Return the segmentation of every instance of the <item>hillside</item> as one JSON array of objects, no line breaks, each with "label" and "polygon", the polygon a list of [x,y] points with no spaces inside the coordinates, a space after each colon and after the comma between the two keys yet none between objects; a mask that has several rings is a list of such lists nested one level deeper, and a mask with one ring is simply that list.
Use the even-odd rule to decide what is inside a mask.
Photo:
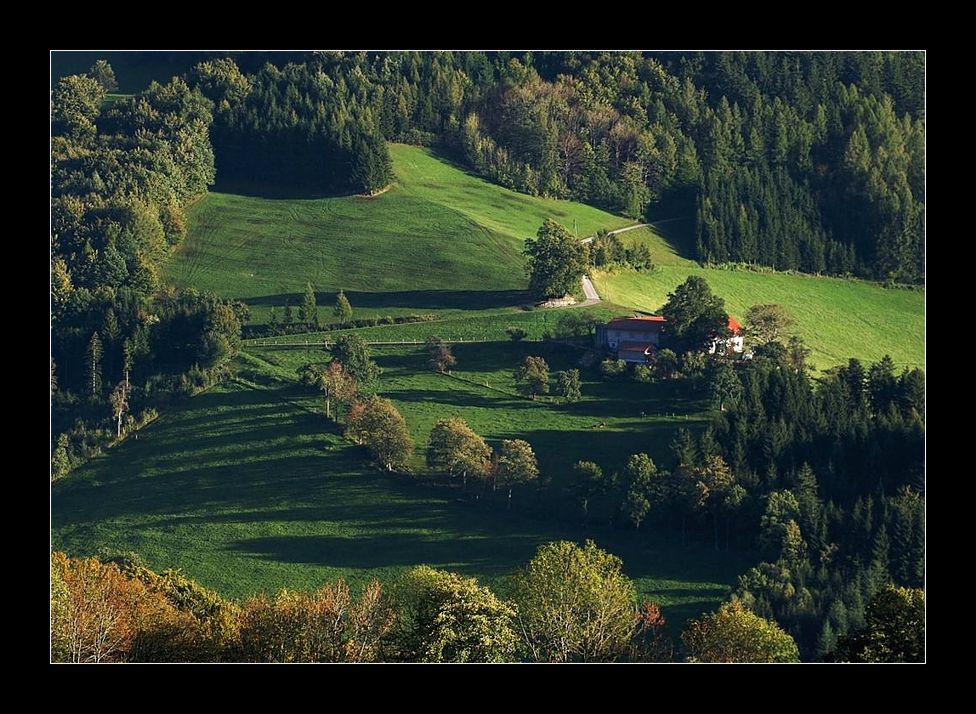
[{"label": "hillside", "polygon": [[359,316],[488,309],[518,305],[528,298],[521,292],[527,284],[521,251],[525,237],[534,235],[546,217],[554,217],[571,228],[575,223],[581,235],[629,224],[627,220],[579,203],[525,196],[478,179],[418,146],[392,145],[396,182],[388,191],[373,198],[354,196],[309,198],[211,193],[189,210],[189,238],[164,269],[164,280],[178,286],[211,290],[223,297],[243,298],[252,306],[254,322],[266,322],[271,305],[298,304],[307,280],[320,292],[319,304],[331,304],[338,289],[344,288]]},{"label": "hillside", "polygon": [[727,312],[742,320],[751,304],[776,303],[786,306],[797,322],[796,331],[812,350],[811,361],[820,370],[846,363],[851,356],[866,362],[875,362],[888,353],[899,368],[924,368],[924,293],[920,291],[884,288],[870,282],[794,274],[704,269],[694,265],[662,265],[649,273],[624,272],[595,274],[594,282],[601,296],[612,303],[652,312],[661,309],[669,292],[691,275],[703,276],[715,293],[725,299]]},{"label": "hillside", "polygon": [[[284,587],[311,589],[342,575],[358,586],[375,576],[390,581],[407,567],[423,562],[494,582],[530,558],[537,544],[561,538],[579,540],[578,528],[461,498],[459,490],[426,488],[405,477],[382,474],[366,466],[364,453],[336,435],[318,411],[320,400],[285,381],[260,389],[238,384],[217,387],[165,413],[157,423],[53,487],[53,546],[78,555],[104,549],[138,551],[154,568],[179,567],[190,577],[233,598]],[[634,539],[628,531],[590,530],[587,535],[622,558],[644,594],[664,604],[675,624],[720,602],[742,564],[742,556],[714,552],[707,546],[682,546],[656,539]],[[430,423],[424,403],[443,406],[467,404],[465,417],[480,412],[479,429],[495,419],[494,436],[516,429],[523,407],[540,413],[531,422],[539,426],[559,413],[469,387],[447,389],[448,377],[409,377],[402,369],[412,361],[391,354],[380,361],[391,371],[383,389],[400,403],[417,402],[407,416],[419,438]],[[576,436],[569,432],[545,450],[547,463]],[[578,407],[583,413],[606,402],[595,400]]]}]

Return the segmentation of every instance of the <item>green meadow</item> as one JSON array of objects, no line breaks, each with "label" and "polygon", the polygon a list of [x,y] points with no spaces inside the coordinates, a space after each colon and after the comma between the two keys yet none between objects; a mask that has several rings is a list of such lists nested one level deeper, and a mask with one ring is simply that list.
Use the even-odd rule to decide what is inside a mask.
[{"label": "green meadow", "polygon": [[172,284],[210,290],[221,296],[245,299],[252,307],[254,323],[266,322],[271,306],[298,305],[307,281],[316,288],[319,303],[330,307],[338,290],[345,289],[358,317],[431,313],[444,315],[508,309],[531,302],[524,290],[527,284],[522,251],[525,238],[534,235],[546,217],[553,217],[584,235],[629,224],[627,220],[579,203],[530,197],[488,183],[418,147],[391,144],[396,180],[389,190],[377,196],[303,197],[212,192],[189,211],[189,238],[166,267],[164,278]]},{"label": "green meadow", "polygon": [[[139,552],[153,568],[175,568],[235,599],[284,587],[310,589],[342,575],[358,585],[375,576],[389,582],[405,569],[421,562],[475,576],[495,586],[547,540],[590,538],[620,557],[645,596],[661,602],[672,626],[719,604],[750,560],[750,553],[716,553],[709,544],[680,545],[670,533],[585,529],[572,514],[572,463],[584,458],[618,470],[631,453],[644,451],[667,466],[667,446],[678,427],[700,428],[708,418],[705,395],[685,385],[605,381],[583,368],[583,400],[571,405],[552,397],[531,401],[514,394],[513,371],[524,355],[542,355],[554,370],[577,367],[583,350],[539,341],[566,311],[526,309],[523,241],[551,216],[582,236],[630,224],[627,220],[588,206],[521,195],[475,177],[426,149],[392,144],[396,182],[379,196],[302,196],[221,186],[190,209],[188,239],[164,269],[167,282],[248,301],[256,323],[266,322],[272,305],[297,307],[307,280],[314,285],[325,322],[337,290],[344,288],[358,317],[434,313],[437,321],[356,329],[370,341],[423,340],[432,333],[448,339],[487,340],[453,347],[458,363],[449,376],[432,373],[421,345],[374,347],[374,357],[384,370],[378,390],[401,410],[416,444],[410,475],[381,473],[322,416],[321,399],[296,383],[296,368],[330,358],[321,349],[271,349],[248,341],[237,361],[242,376],[169,409],[153,424],[53,486],[53,545],[74,554],[127,550]],[[636,310],[655,311],[687,275],[703,275],[740,321],[751,304],[777,301],[792,311],[820,369],[857,357],[871,362],[889,353],[900,367],[924,365],[924,294],[847,280],[702,268],[685,257],[689,220],[677,217],[620,236],[627,246],[637,240],[651,247],[653,271],[598,273],[594,281],[605,303],[584,310],[602,319]],[[492,444],[511,437],[529,440],[537,453],[547,488],[516,491],[513,509],[436,480],[424,466],[424,444],[436,420],[459,415]],[[326,332],[276,339],[298,343],[336,337]],[[507,326],[526,329],[528,342],[506,341]]]},{"label": "green meadow", "polygon": [[[235,598],[284,587],[310,589],[343,575],[357,586],[376,576],[389,583],[404,569],[421,562],[471,575],[498,587],[506,574],[531,558],[537,545],[554,539],[591,539],[621,557],[643,594],[661,602],[674,625],[718,604],[745,563],[743,554],[714,552],[709,545],[680,545],[650,533],[581,529],[576,521],[566,523],[464,496],[458,487],[434,486],[416,477],[381,473],[366,466],[365,453],[341,439],[321,414],[320,401],[292,382],[273,379],[259,388],[235,383],[218,386],[174,408],[149,427],[53,486],[53,547],[75,554],[135,550],[154,568],[179,567],[190,577]],[[402,407],[415,436],[421,438],[435,419],[456,409],[492,437],[518,434],[533,440],[533,429],[544,465],[560,463],[558,451],[584,434],[596,452],[600,438],[617,448],[615,431],[625,428],[624,417],[614,421],[610,430],[586,434],[585,421],[594,421],[604,395],[594,394],[572,417],[556,406],[535,405],[432,374],[414,372],[414,355],[380,354],[386,370],[382,390]],[[580,427],[551,442],[538,438],[538,432],[561,424]],[[479,374],[487,365],[470,365]]]}]

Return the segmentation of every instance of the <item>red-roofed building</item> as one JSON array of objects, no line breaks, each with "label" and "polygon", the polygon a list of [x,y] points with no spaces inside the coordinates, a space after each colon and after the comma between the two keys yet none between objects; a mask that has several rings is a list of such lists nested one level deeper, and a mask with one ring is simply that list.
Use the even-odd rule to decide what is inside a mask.
[{"label": "red-roofed building", "polygon": [[726,340],[716,340],[712,342],[709,350],[709,354],[714,354],[718,348],[720,344],[724,344],[726,351],[741,353],[744,348],[743,330],[740,324],[731,314],[728,319],[728,326],[731,336]]},{"label": "red-roofed building", "polygon": [[[663,316],[615,317],[605,324],[596,327],[596,345],[617,353],[618,359],[633,363],[645,363],[656,350],[666,346],[667,332],[667,321]],[[726,340],[715,340],[708,351],[713,354],[719,347],[720,343],[724,343],[727,350],[738,352],[743,351],[743,339],[741,326],[735,318],[730,316],[728,325],[732,335]]]},{"label": "red-roofed building", "polygon": [[597,326],[596,337],[597,346],[619,353],[618,358],[631,363],[645,363],[654,350],[661,347],[664,338],[666,321],[663,316],[637,316],[614,318],[604,325]]}]

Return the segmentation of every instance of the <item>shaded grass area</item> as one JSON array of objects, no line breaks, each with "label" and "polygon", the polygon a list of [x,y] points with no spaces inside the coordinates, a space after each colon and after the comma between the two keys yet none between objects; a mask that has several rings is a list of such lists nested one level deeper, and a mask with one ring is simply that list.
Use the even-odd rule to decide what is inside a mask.
[{"label": "shaded grass area", "polygon": [[[551,540],[593,538],[601,546],[619,555],[645,595],[662,602],[673,624],[719,603],[745,562],[740,555],[713,552],[707,547],[673,546],[647,534],[582,529],[460,498],[460,490],[417,483],[409,476],[382,474],[364,467],[362,450],[341,440],[296,384],[258,390],[231,383],[189,400],[105,456],[95,460],[53,487],[53,546],[79,556],[105,549],[138,551],[153,568],[177,567],[203,584],[235,598],[283,587],[310,589],[343,575],[357,586],[376,576],[389,583],[408,566],[424,563],[478,577],[498,588],[504,575],[530,558],[539,544]],[[390,394],[407,388],[388,359]],[[419,422],[423,416],[411,412],[407,420]]]},{"label": "shaded grass area", "polygon": [[727,310],[742,322],[750,305],[762,303],[777,303],[785,306],[797,320],[797,332],[812,350],[811,361],[821,370],[847,362],[852,355],[866,362],[875,362],[888,353],[899,368],[924,367],[925,297],[923,292],[903,289],[888,289],[866,281],[789,274],[711,269],[685,265],[663,265],[648,273],[625,271],[614,273],[598,273],[594,278],[594,284],[602,297],[615,303],[647,311],[657,311],[667,300],[667,295],[692,274],[705,279],[715,293],[724,298]]},{"label": "shaded grass area", "polygon": [[[417,448],[411,465],[416,472],[424,469],[425,443],[437,420],[461,415],[475,431],[495,445],[502,439],[522,438],[530,442],[537,453],[541,469],[564,499],[569,499],[573,464],[580,459],[597,461],[607,470],[622,468],[630,454],[646,451],[661,465],[669,465],[669,444],[677,427],[701,428],[707,421],[707,400],[703,390],[691,388],[687,383],[668,382],[651,384],[603,380],[596,369],[580,367],[578,362],[584,351],[555,343],[501,343],[455,344],[452,349],[458,362],[449,375],[436,374],[429,367],[423,346],[373,347],[373,357],[383,369],[379,392],[393,401],[404,416]],[[543,356],[552,371],[580,368],[583,399],[570,404],[552,394],[533,401],[516,394],[513,371],[527,355]],[[280,380],[294,380],[298,369],[308,362],[323,364],[331,357],[322,349],[275,351],[252,348],[252,366]]]},{"label": "shaded grass area", "polygon": [[[482,311],[477,313],[439,314],[437,320],[397,325],[380,325],[373,327],[323,331],[260,339],[272,339],[280,344],[313,342],[334,339],[343,333],[354,332],[367,341],[425,340],[428,336],[435,335],[444,339],[493,340],[504,341],[509,339],[506,331],[509,326],[525,329],[529,340],[538,340],[547,332],[554,334],[561,318],[567,314],[566,310],[539,309],[535,310],[500,309]],[[602,304],[585,308],[572,308],[573,312],[592,315],[603,322],[615,315],[628,312],[626,308],[619,308]]]}]

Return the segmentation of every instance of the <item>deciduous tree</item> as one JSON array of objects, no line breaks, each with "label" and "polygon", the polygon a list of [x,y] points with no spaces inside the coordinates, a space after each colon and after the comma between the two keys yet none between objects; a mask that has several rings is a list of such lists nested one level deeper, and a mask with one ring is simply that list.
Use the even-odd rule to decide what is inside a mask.
[{"label": "deciduous tree", "polygon": [[668,340],[682,351],[700,351],[706,349],[715,338],[724,338],[728,336],[728,316],[724,308],[724,300],[713,294],[708,284],[703,278],[694,275],[689,277],[672,292],[668,294],[668,299],[661,312],[666,319]]},{"label": "deciduous tree", "polygon": [[427,463],[431,468],[445,471],[453,477],[460,475],[465,486],[468,474],[482,479],[488,475],[491,462],[491,450],[482,438],[470,428],[461,417],[439,420],[431,431],[427,451]]},{"label": "deciduous tree", "polygon": [[440,338],[435,336],[429,336],[426,341],[426,347],[428,354],[428,362],[433,370],[437,372],[444,373],[451,367],[455,366],[457,361],[451,351],[450,345],[445,342]]},{"label": "deciduous tree", "polygon": [[925,594],[923,589],[898,587],[889,585],[876,594],[868,604],[865,619],[865,627],[847,638],[843,638],[836,653],[830,658],[837,661],[868,662],[921,662],[925,660]]},{"label": "deciduous tree", "polygon": [[530,278],[529,289],[537,299],[558,298],[579,289],[582,276],[586,269],[586,254],[583,244],[558,223],[547,218],[535,237],[527,240],[524,252],[528,257],[527,271]]},{"label": "deciduous tree", "polygon": [[324,393],[326,406],[326,417],[332,419],[332,401],[334,400],[346,408],[353,402],[357,394],[357,386],[355,378],[346,372],[342,364],[333,360],[320,375],[319,386]]},{"label": "deciduous tree", "polygon": [[543,357],[527,356],[516,372],[515,379],[519,392],[534,399],[537,395],[549,393],[549,374],[548,365]]},{"label": "deciduous tree", "polygon": [[361,404],[359,409],[351,410],[347,420],[347,434],[357,442],[365,445],[380,464],[388,470],[406,467],[414,445],[402,416],[391,401],[373,395]]},{"label": "deciduous tree", "polygon": [[516,630],[514,607],[500,599],[486,587],[480,586],[474,578],[464,578],[456,574],[419,565],[405,575],[398,590],[401,618],[402,656],[409,661],[422,662],[508,662],[514,660],[519,646],[519,637]]},{"label": "deciduous tree", "polygon": [[541,545],[532,561],[512,578],[512,598],[518,609],[518,621],[527,653],[532,660],[546,662],[579,662],[610,661],[626,657],[629,644],[635,628],[636,590],[632,581],[622,574],[622,560],[599,549],[593,541],[586,541],[583,548],[567,540]]},{"label": "deciduous tree", "polygon": [[758,616],[750,611],[739,601],[722,604],[717,612],[689,622],[682,634],[682,640],[688,652],[689,661],[714,663],[791,662],[799,662],[799,652],[795,641],[775,623]]},{"label": "deciduous tree", "polygon": [[331,350],[334,359],[338,360],[343,366],[348,374],[355,378],[361,391],[373,389],[376,381],[381,373],[381,369],[370,357],[369,347],[363,339],[353,333],[340,336]]},{"label": "deciduous tree", "polygon": [[508,489],[508,502],[510,507],[513,486],[527,483],[537,478],[539,474],[538,466],[535,454],[530,444],[523,440],[503,440],[492,465],[492,474],[496,484]]},{"label": "deciduous tree", "polygon": [[117,438],[120,438],[121,434],[122,415],[128,408],[129,389],[126,381],[121,381],[115,388],[110,396],[110,400],[113,410],[113,414],[117,421]]},{"label": "deciduous tree", "polygon": [[581,387],[580,374],[578,369],[572,369],[559,372],[557,379],[557,387],[558,393],[564,397],[568,403],[578,401],[581,397]]}]

